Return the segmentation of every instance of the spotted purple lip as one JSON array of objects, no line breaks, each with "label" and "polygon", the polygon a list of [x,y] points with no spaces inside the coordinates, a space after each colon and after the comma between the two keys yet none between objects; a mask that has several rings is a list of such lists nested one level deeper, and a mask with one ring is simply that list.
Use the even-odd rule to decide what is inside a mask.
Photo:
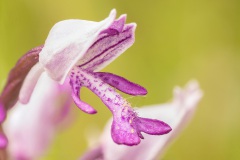
[{"label": "spotted purple lip", "polygon": [[[94,72],[100,66],[112,59],[117,54],[118,50],[126,50],[121,47],[130,46],[129,43],[133,44],[134,38],[135,24],[124,25],[126,17],[122,16],[119,20],[115,20],[111,28],[100,33],[99,37],[97,39],[88,50],[86,55],[84,56],[81,64],[79,64],[72,69],[70,75],[70,83],[73,91],[72,96],[75,103],[81,110],[87,113],[92,114],[98,112],[88,104],[82,101],[79,97],[80,90],[82,87],[86,87],[96,94],[109,109],[113,115],[113,120],[111,134],[114,141],[119,144],[132,145],[140,144],[140,138],[143,139],[141,132],[143,132],[154,135],[160,135],[165,134],[171,131],[171,127],[162,121],[138,117],[127,101],[119,94],[114,90],[117,89],[127,94],[134,95],[134,96],[147,94],[147,90],[143,87],[115,74],[102,72]],[[113,29],[114,27],[119,29]]]},{"label": "spotted purple lip", "polygon": [[82,87],[86,87],[96,94],[109,109],[113,115],[113,120],[111,132],[112,132],[112,137],[115,142],[119,144],[131,145],[135,145],[140,143],[140,138],[143,139],[141,132],[154,135],[160,135],[165,134],[171,131],[171,128],[165,123],[161,121],[145,118],[138,117],[137,115],[131,107],[131,105],[119,94],[115,91],[114,87],[128,94],[137,95],[143,95],[148,92],[142,87],[121,77],[108,73],[98,72],[94,73],[83,70],[79,67],[77,67],[72,70],[70,78],[70,82],[73,91],[72,96],[75,103],[81,110],[87,113],[92,114],[96,113],[96,110],[86,103],[80,100],[79,95],[79,91]]}]

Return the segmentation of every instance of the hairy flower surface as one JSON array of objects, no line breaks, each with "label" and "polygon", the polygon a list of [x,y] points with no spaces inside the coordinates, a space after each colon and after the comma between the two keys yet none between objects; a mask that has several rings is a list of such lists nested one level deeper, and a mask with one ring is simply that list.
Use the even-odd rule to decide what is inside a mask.
[{"label": "hairy flower surface", "polygon": [[90,150],[80,159],[85,160],[91,159],[92,160],[101,160],[99,159],[108,160],[123,160],[127,159],[136,160],[151,160],[156,159],[162,156],[164,151],[168,145],[172,142],[174,138],[178,136],[180,132],[184,129],[191,119],[200,100],[202,96],[202,92],[199,87],[197,82],[192,81],[183,89],[177,86],[174,90],[174,97],[172,102],[160,105],[156,105],[143,107],[138,109],[137,111],[139,115],[151,118],[157,118],[161,117],[165,121],[170,124],[173,129],[171,133],[160,137],[154,136],[144,135],[145,139],[142,143],[136,146],[128,147],[130,146],[125,146],[115,145],[109,137],[110,123],[107,124],[101,138],[99,145]]}]

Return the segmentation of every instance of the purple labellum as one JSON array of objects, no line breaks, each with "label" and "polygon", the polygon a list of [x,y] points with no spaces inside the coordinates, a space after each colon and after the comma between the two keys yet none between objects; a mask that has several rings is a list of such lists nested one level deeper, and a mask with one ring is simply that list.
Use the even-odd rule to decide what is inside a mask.
[{"label": "purple labellum", "polygon": [[118,117],[113,117],[113,122],[111,132],[112,130],[112,137],[115,142],[119,144],[123,144],[131,146],[136,145],[140,143],[140,138],[144,139],[143,135],[140,133],[142,132],[153,135],[161,135],[169,133],[172,130],[170,126],[163,122],[158,120],[151,119],[138,117],[134,111],[129,107],[131,106],[125,106],[125,107],[122,111],[120,120]]},{"label": "purple labellum", "polygon": [[[160,135],[165,134],[171,131],[171,127],[161,121],[143,118],[138,117],[137,115],[131,107],[131,105],[107,83],[93,73],[88,71],[85,71],[78,67],[76,67],[72,70],[71,79],[71,85],[73,89],[76,94],[74,95],[73,99],[77,105],[82,105],[77,102],[79,99],[74,98],[78,94],[81,87],[86,87],[96,94],[109,109],[113,113],[112,133],[112,137],[115,142],[119,144],[123,144],[131,146],[132,145],[136,145],[140,143],[140,138],[144,138],[143,137],[140,132],[144,132],[148,134],[156,135]],[[82,109],[82,106],[78,107]]]},{"label": "purple labellum", "polygon": [[147,90],[143,87],[135,83],[131,82],[124,78],[117,75],[111,74],[113,73],[99,72],[95,72],[94,75],[96,76],[106,83],[107,83],[117,89],[127,94],[134,95],[145,95],[147,94]]}]

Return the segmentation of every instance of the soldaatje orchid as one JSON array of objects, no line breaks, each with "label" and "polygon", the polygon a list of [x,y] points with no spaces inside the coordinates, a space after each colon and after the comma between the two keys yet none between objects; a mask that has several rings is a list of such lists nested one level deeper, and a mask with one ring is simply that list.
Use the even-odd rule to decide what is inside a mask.
[{"label": "soldaatje orchid", "polygon": [[119,94],[114,90],[117,89],[127,94],[136,95],[144,95],[147,93],[146,89],[117,75],[111,73],[97,72],[111,62],[116,58],[134,43],[135,36],[134,35],[136,25],[135,23],[125,24],[126,19],[126,15],[122,15],[119,19],[115,19],[116,15],[116,10],[112,10],[109,16],[101,22],[96,22],[81,20],[67,20],[59,22],[53,26],[39,55],[39,62],[34,65],[28,74],[25,79],[19,95],[19,101],[23,103],[27,103],[34,88],[34,86],[41,74],[46,72],[51,78],[61,84],[67,80],[65,79],[70,79],[69,84],[72,89],[72,97],[76,105],[83,111],[90,114],[96,113],[95,109],[80,99],[79,95],[81,87],[86,87],[96,94],[109,109],[113,115],[113,120],[111,134],[114,141],[119,144],[132,145],[136,145],[140,143],[140,139],[143,139],[142,132],[154,135],[161,135],[166,134],[171,131],[170,126],[163,122],[155,119],[140,118],[131,107],[131,105]]},{"label": "soldaatje orchid", "polygon": [[[53,80],[61,85],[65,83],[72,87],[71,96],[76,105],[84,112],[92,114],[96,113],[96,110],[80,99],[79,95],[81,87],[86,87],[96,94],[109,109],[113,115],[113,120],[111,134],[114,141],[119,144],[132,145],[136,145],[140,143],[140,139],[143,139],[142,132],[153,135],[162,135],[171,132],[171,127],[164,122],[154,119],[142,118],[138,116],[131,106],[120,94],[115,91],[115,88],[125,93],[133,95],[144,95],[148,93],[145,88],[139,85],[129,81],[122,77],[111,73],[97,72],[111,62],[133,44],[135,39],[135,31],[136,23],[125,24],[126,19],[126,15],[122,15],[119,19],[115,19],[117,10],[113,9],[107,18],[99,22],[95,22],[83,20],[67,20],[59,22],[53,26],[43,46],[34,48],[21,58],[15,67],[11,72],[8,79],[7,84],[2,93],[1,100],[7,110],[17,103],[28,104],[32,93],[41,75],[45,73]],[[18,77],[17,70],[23,73]],[[17,101],[17,95],[20,95]],[[27,62],[26,66],[23,62]],[[21,67],[23,71],[19,69]]]},{"label": "soldaatje orchid", "polygon": [[[163,135],[168,133],[173,129],[163,121],[157,120],[162,117],[152,117],[142,118],[120,94],[115,91],[115,88],[125,93],[136,96],[147,94],[147,90],[143,87],[115,74],[103,72],[98,72],[103,68],[119,56],[134,43],[136,23],[125,24],[126,18],[126,14],[115,20],[117,10],[112,10],[109,16],[101,22],[95,22],[83,20],[67,20],[59,22],[53,26],[44,44],[31,50],[20,59],[10,73],[5,87],[0,97],[0,107],[2,107],[0,118],[1,123],[5,118],[5,111],[14,106],[13,113],[9,114],[9,119],[5,126],[6,134],[9,139],[9,149],[12,156],[17,159],[27,159],[38,156],[42,153],[52,138],[56,125],[66,116],[65,112],[72,100],[83,111],[90,114],[96,113],[95,109],[80,99],[80,88],[86,87],[96,94],[109,109],[113,115],[110,134],[115,143],[131,146],[139,144],[146,135],[144,133],[152,135]],[[14,122],[18,118],[20,114],[26,118],[23,123],[30,123],[33,127]],[[41,120],[46,116],[44,111],[49,111],[50,115],[45,120],[50,121],[48,125],[44,125]],[[66,99],[58,105],[58,98],[64,94]],[[19,146],[26,141],[30,140],[24,149]],[[56,106],[59,106],[61,114],[55,113]],[[29,135],[22,131],[22,127],[29,131]],[[31,123],[31,115],[27,114],[28,112],[35,116]],[[4,136],[0,136],[3,142],[7,142]],[[38,103],[39,97],[42,97],[42,103]],[[33,151],[31,149],[34,144],[41,147],[33,147]],[[54,117],[59,117],[57,123]],[[40,87],[43,83],[47,87]],[[34,140],[34,137],[38,139],[43,141]],[[52,100],[51,104],[48,100]]]}]

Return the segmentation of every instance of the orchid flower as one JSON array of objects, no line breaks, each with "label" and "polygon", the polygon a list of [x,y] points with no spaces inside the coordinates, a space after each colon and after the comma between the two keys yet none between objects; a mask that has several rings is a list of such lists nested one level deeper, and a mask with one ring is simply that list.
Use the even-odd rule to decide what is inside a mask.
[{"label": "orchid flower", "polygon": [[30,100],[28,104],[22,104],[19,102],[16,103],[14,108],[9,111],[7,119],[4,124],[4,130],[8,138],[9,142],[8,149],[10,157],[15,160],[26,160],[35,159],[44,154],[49,145],[53,139],[57,128],[59,123],[64,121],[67,117],[70,105],[72,101],[69,97],[70,95],[70,87],[60,85],[56,82],[51,79],[44,73],[43,73],[37,83],[36,87]]},{"label": "orchid flower", "polygon": [[[112,10],[107,18],[99,22],[88,21],[84,20],[67,20],[59,22],[53,26],[44,44],[31,50],[20,59],[10,73],[6,84],[0,96],[0,124],[5,120],[7,110],[14,106],[5,124],[5,131],[9,139],[9,150],[10,154],[13,159],[33,159],[42,155],[53,138],[57,125],[66,118],[69,107],[72,101],[75,102],[76,106],[83,111],[90,114],[94,114],[98,112],[88,104],[80,99],[80,88],[86,87],[96,94],[109,109],[113,113],[113,118],[106,129],[107,133],[104,133],[101,144],[94,150],[90,151],[91,155],[99,158],[103,157],[107,159],[125,159],[129,156],[134,155],[138,151],[145,151],[141,157],[151,158],[161,152],[164,147],[179,131],[188,120],[184,120],[194,109],[201,96],[201,92],[196,85],[189,85],[184,91],[176,90],[176,94],[173,102],[162,107],[157,106],[135,111],[131,106],[115,89],[134,96],[147,94],[147,90],[141,86],[113,73],[98,72],[118,57],[134,43],[136,24],[134,23],[126,24],[126,15],[122,15],[116,20],[116,10]],[[163,121],[157,120],[162,117],[165,118],[165,121],[172,125],[175,130],[167,136],[161,138],[156,136],[154,137],[148,135],[163,135],[168,133],[172,130],[170,126]],[[6,147],[7,142],[6,137],[0,133],[0,148]],[[147,139],[139,146],[133,146],[139,144],[144,137]],[[108,139],[111,130],[111,137],[115,143]],[[158,140],[162,142],[157,144],[153,143]],[[128,146],[120,146],[116,144],[123,144]]]},{"label": "orchid flower", "polygon": [[143,160],[141,159],[149,160],[153,160],[163,156],[163,152],[166,148],[173,140],[183,129],[188,123],[191,119],[196,109],[198,103],[202,96],[202,92],[199,88],[197,81],[192,81],[183,89],[177,86],[174,90],[174,97],[172,102],[160,105],[156,105],[143,107],[137,110],[138,114],[146,117],[153,118],[157,118],[161,117],[165,121],[170,124],[173,129],[171,133],[160,137],[145,135],[145,139],[140,145],[130,147],[126,146],[121,146],[113,143],[109,137],[110,123],[107,124],[100,140],[100,144],[96,147],[87,152],[80,160],[94,160],[98,159],[111,160],[123,160],[127,159],[136,160]]},{"label": "orchid flower", "polygon": [[139,85],[129,81],[122,77],[111,73],[97,72],[115,59],[134,43],[134,34],[136,26],[136,23],[125,24],[126,19],[126,15],[122,15],[119,19],[115,19],[116,15],[116,10],[112,10],[109,16],[101,22],[95,22],[83,20],[67,20],[59,22],[53,26],[39,54],[39,61],[31,68],[24,81],[19,94],[19,101],[22,103],[28,103],[35,86],[42,73],[47,73],[49,77],[60,84],[69,80],[72,91],[71,95],[76,105],[83,111],[90,114],[96,113],[96,110],[88,104],[82,101],[79,96],[81,87],[86,87],[96,94],[109,109],[113,115],[113,120],[111,134],[114,141],[119,144],[132,145],[137,145],[143,137],[142,132],[153,135],[161,135],[166,134],[171,131],[171,127],[164,122],[154,119],[142,118],[138,116],[136,112],[132,109],[130,104],[118,93],[114,90],[117,89],[128,94],[137,96],[147,94],[146,89]]}]

